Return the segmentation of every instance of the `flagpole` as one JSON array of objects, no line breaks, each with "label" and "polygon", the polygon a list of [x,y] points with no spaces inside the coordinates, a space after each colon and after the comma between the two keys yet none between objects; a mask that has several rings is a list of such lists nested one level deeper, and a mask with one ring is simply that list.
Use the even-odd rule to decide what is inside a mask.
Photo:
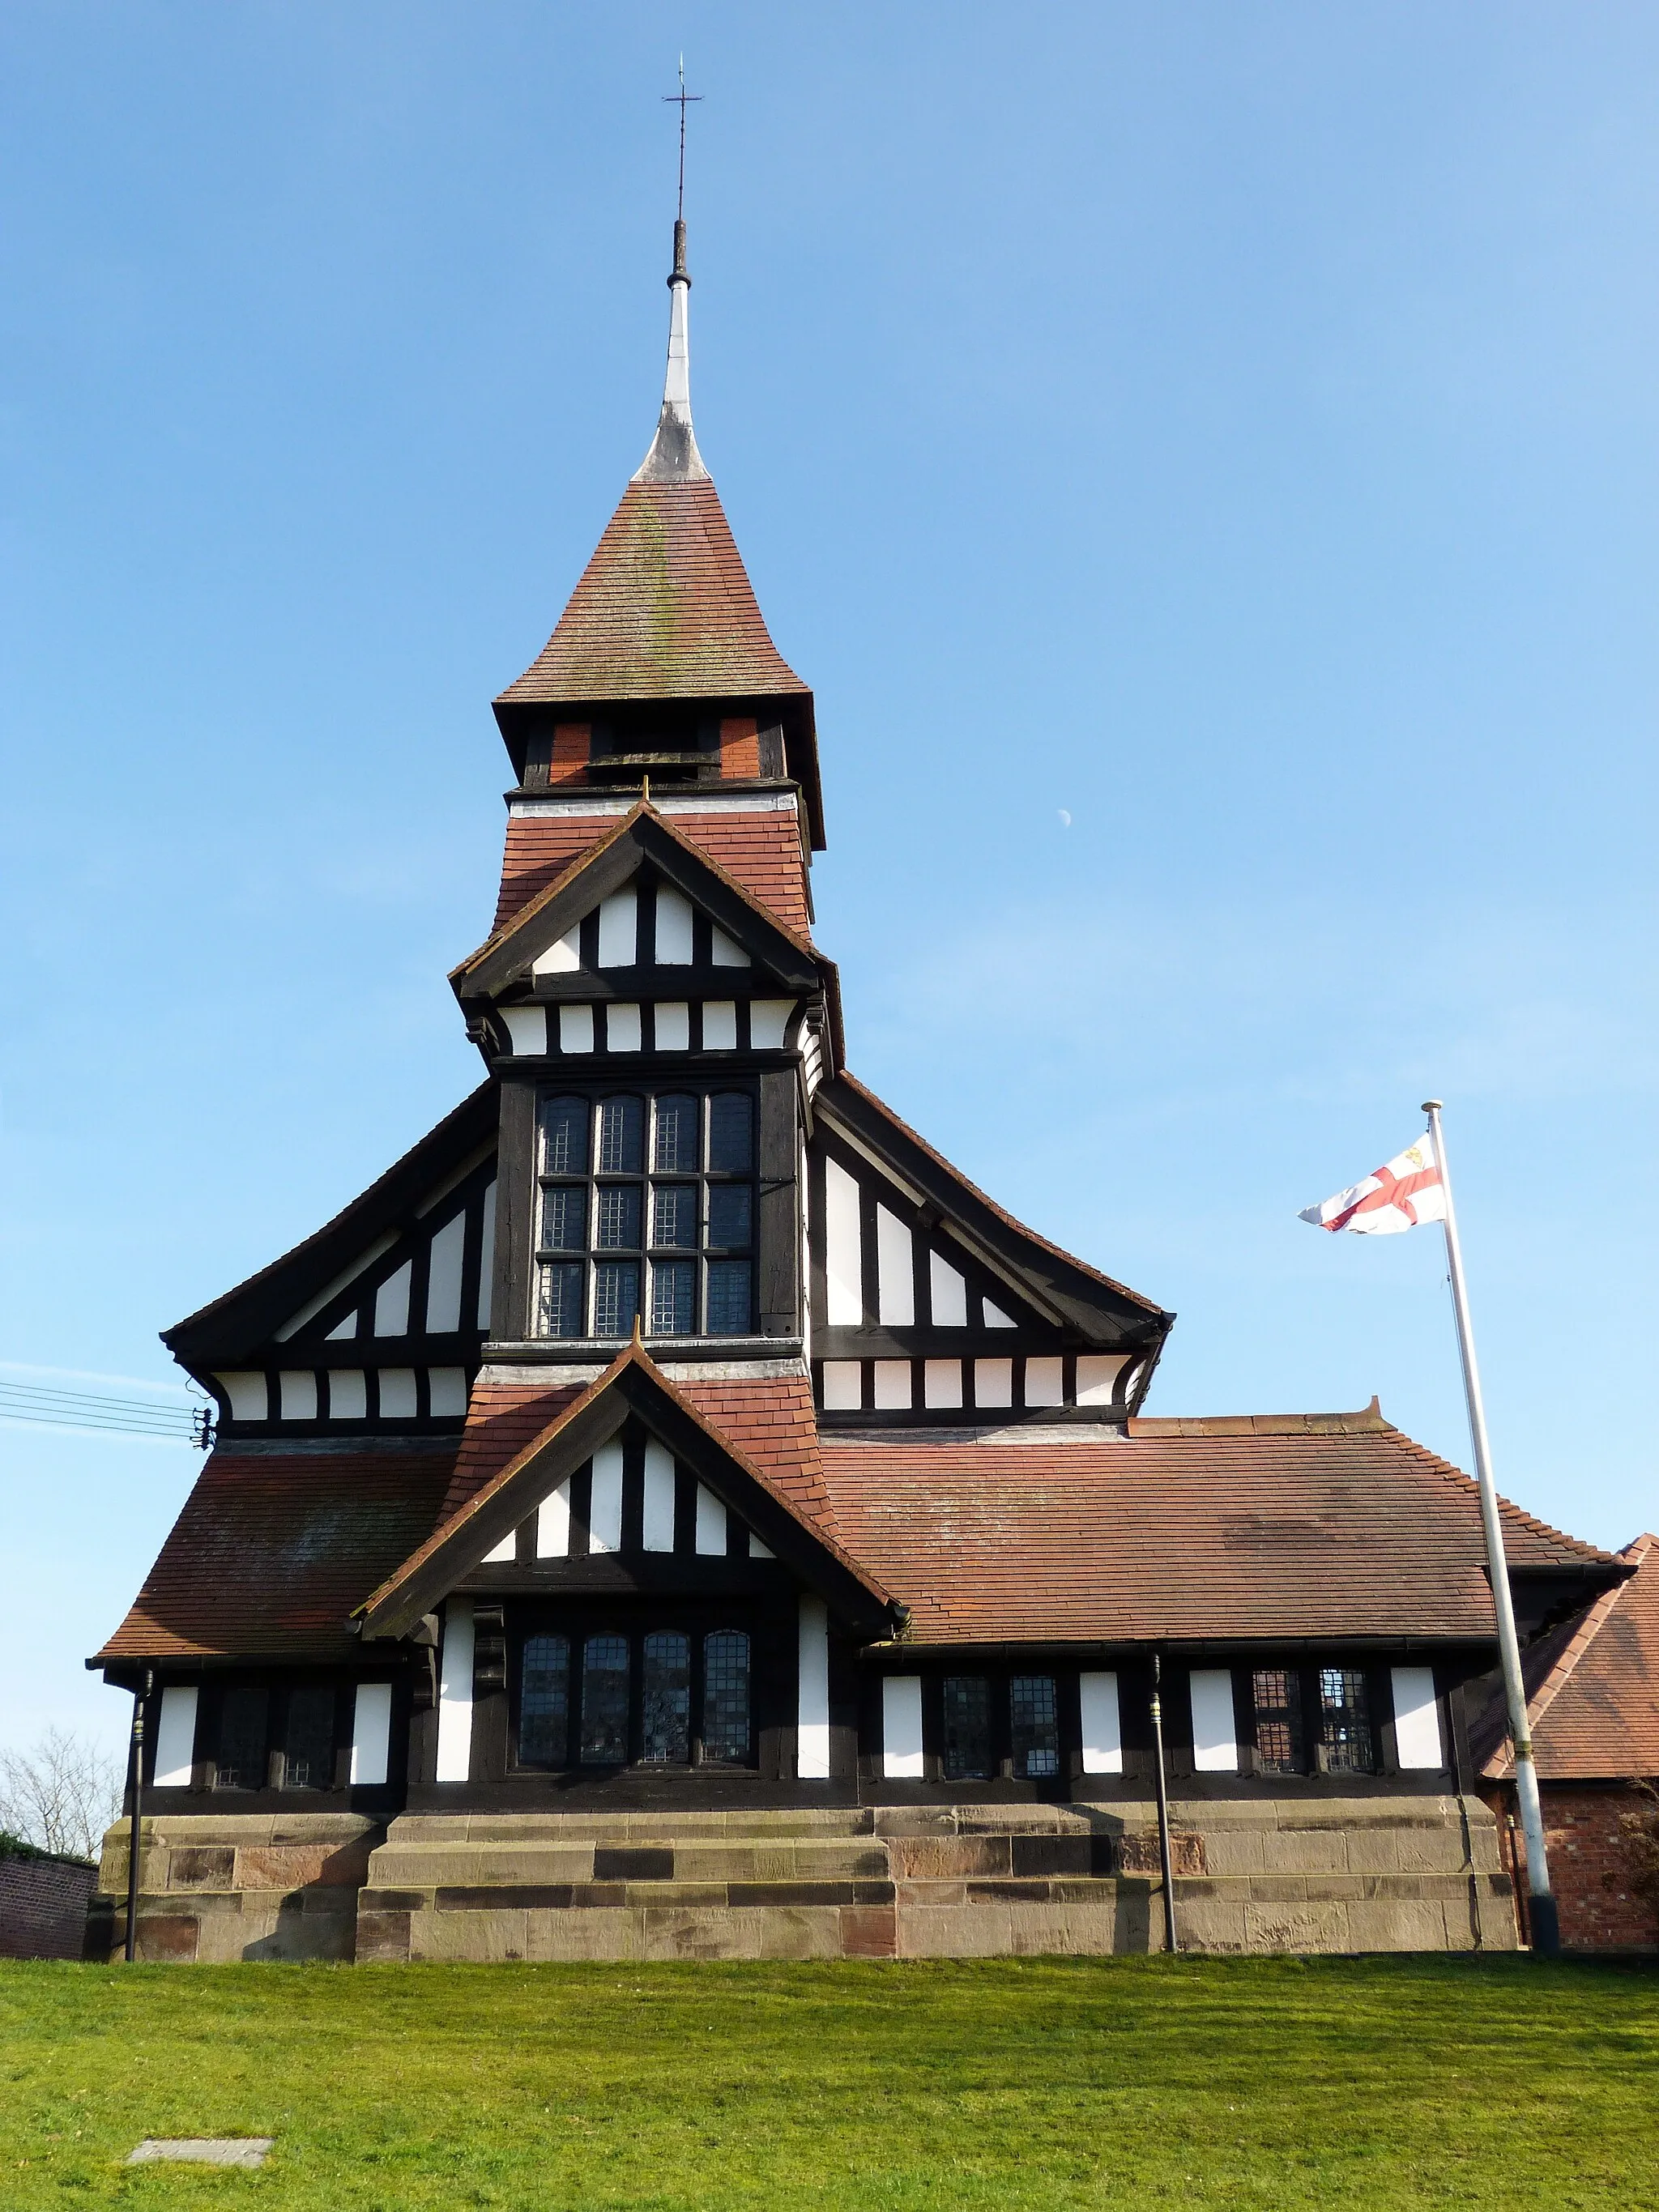
[{"label": "flagpole", "polygon": [[1514,1760],[1516,1785],[1526,1848],[1531,1941],[1535,1954],[1553,1957],[1559,1952],[1559,1916],[1550,1885],[1543,1822],[1507,1565],[1462,1267],[1451,1182],[1440,1118],[1442,1101],[1424,1101],[1444,1198],[1443,1229],[1476,1468]]}]

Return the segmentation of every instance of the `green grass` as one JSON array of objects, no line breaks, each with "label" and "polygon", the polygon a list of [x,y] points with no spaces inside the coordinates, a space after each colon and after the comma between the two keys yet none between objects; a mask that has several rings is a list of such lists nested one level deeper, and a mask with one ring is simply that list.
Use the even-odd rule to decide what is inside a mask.
[{"label": "green grass", "polygon": [[[1659,1973],[1587,1964],[1425,1960],[1013,1960],[878,1964],[446,1967],[0,1968],[0,2212],[78,2204],[258,2207],[258,2212],[405,2212],[405,2208],[883,2208],[1471,2206],[1659,2207]],[[143,2135],[272,2134],[270,2164],[255,2173],[120,2166]]]}]

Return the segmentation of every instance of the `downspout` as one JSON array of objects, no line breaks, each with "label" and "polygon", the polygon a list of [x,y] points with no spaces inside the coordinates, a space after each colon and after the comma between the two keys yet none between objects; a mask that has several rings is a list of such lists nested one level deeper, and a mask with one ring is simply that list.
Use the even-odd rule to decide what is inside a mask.
[{"label": "downspout", "polygon": [[128,1873],[124,1956],[126,1963],[135,1963],[137,1948],[137,1924],[140,1875],[144,1741],[144,1707],[155,1687],[153,1669],[145,1668],[142,1686],[135,1690],[130,1751],[131,1805]]},{"label": "downspout", "polygon": [[1160,1856],[1164,1911],[1166,1950],[1172,1954],[1178,1951],[1172,1850],[1161,1708],[1161,1656],[1155,1651],[1152,1659],[1153,1683],[1151,1708],[1155,1753],[1155,1771]]}]

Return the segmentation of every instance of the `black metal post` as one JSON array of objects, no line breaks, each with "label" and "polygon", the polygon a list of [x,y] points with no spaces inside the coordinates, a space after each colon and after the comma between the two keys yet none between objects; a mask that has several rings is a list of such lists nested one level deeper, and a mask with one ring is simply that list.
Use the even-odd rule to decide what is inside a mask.
[{"label": "black metal post", "polygon": [[136,1960],[137,1908],[140,1876],[143,1769],[144,1707],[154,1689],[153,1671],[146,1668],[141,1687],[135,1691],[129,1758],[130,1813],[129,1863],[124,1955],[126,1964]]},{"label": "black metal post", "polygon": [[1167,1952],[1173,1954],[1178,1951],[1172,1852],[1161,1707],[1161,1656],[1154,1652],[1152,1662],[1153,1682],[1151,1708],[1155,1753],[1155,1768],[1160,1854]]}]

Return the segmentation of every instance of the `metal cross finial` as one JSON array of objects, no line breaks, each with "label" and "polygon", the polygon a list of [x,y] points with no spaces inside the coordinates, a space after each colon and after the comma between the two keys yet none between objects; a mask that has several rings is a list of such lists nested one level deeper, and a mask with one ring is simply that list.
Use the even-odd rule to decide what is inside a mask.
[{"label": "metal cross finial", "polygon": [[685,111],[688,105],[700,103],[703,96],[689,94],[686,90],[683,53],[679,58],[679,88],[677,94],[662,96],[665,103],[678,104],[680,109],[679,127],[678,187],[676,220],[683,222],[685,149]]}]

